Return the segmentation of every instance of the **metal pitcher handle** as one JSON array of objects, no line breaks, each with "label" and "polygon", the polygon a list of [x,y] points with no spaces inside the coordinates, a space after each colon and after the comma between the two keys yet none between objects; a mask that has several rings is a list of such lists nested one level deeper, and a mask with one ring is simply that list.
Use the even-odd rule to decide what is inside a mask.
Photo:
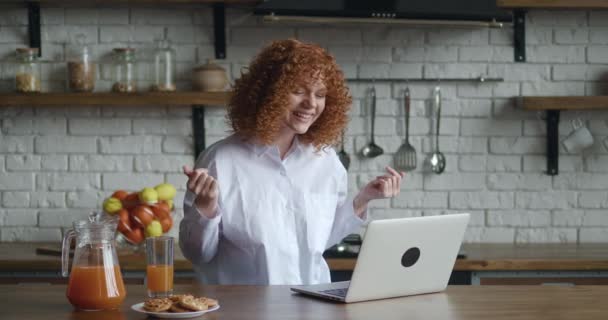
[{"label": "metal pitcher handle", "polygon": [[65,234],[63,238],[62,245],[62,276],[64,277],[68,277],[69,273],[69,260],[70,248],[72,240],[76,235],[76,233],[74,229],[68,229]]}]

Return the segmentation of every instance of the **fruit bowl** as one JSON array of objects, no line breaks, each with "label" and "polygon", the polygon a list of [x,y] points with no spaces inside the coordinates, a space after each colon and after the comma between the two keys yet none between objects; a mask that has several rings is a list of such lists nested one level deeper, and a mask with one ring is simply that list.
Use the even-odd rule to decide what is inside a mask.
[{"label": "fruit bowl", "polygon": [[[122,232],[117,230],[115,240],[118,248],[126,252],[138,253],[145,254],[145,250],[146,238],[145,231],[143,231],[143,237],[140,242],[138,238],[128,237]],[[179,223],[174,223],[170,230],[167,232],[163,232],[163,236],[169,235],[172,236],[175,234],[176,230],[179,226]],[[175,222],[176,215],[177,215],[175,211],[171,211],[171,215]],[[140,231],[133,231],[138,235]]]},{"label": "fruit bowl", "polygon": [[151,237],[160,236],[172,230],[175,213],[173,202],[176,191],[172,185],[167,183],[163,183],[151,188],[145,188],[138,192],[130,192],[123,190],[117,190],[110,197],[105,199],[103,206],[105,213],[111,215],[117,215],[119,219],[117,230],[119,234],[119,242],[122,242],[121,238],[133,245],[137,246],[143,243],[146,237]]}]

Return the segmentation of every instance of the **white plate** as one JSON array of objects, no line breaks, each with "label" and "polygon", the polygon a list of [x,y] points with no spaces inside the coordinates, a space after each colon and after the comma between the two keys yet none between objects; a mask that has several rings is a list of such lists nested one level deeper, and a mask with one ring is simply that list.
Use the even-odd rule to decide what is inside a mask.
[{"label": "white plate", "polygon": [[221,306],[217,305],[207,310],[200,311],[186,312],[175,313],[169,312],[154,312],[148,311],[143,308],[144,302],[130,306],[135,311],[159,318],[171,318],[176,319],[191,318],[200,316],[206,313],[218,310]]}]

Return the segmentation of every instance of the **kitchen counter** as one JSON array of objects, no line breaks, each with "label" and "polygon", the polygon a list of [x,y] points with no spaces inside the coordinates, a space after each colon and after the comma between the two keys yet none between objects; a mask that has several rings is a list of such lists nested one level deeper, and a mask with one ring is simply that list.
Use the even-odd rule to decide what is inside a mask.
[{"label": "kitchen counter", "polygon": [[[61,244],[57,243],[6,243],[0,243],[0,272],[21,271],[61,271]],[[120,265],[123,271],[143,271],[146,267],[145,252],[142,247],[138,248],[129,246],[131,247],[118,247],[117,252]],[[192,271],[192,265],[182,254],[177,244],[174,251],[174,271]]]},{"label": "kitchen counter", "polygon": [[[608,311],[608,286],[575,286],[571,287],[549,286],[449,286],[445,292],[349,304],[327,302],[291,293],[288,286],[211,286],[179,285],[175,287],[175,293],[191,293],[219,299],[220,310],[206,314],[201,319],[228,320],[233,319],[265,320],[282,319],[409,319],[480,320],[495,319],[542,320],[569,319],[604,320]],[[37,284],[0,285],[0,300],[2,304],[2,319],[12,320],[65,319],[99,319],[145,319],[146,315],[131,310],[129,306],[144,301],[144,285],[127,285],[127,298],[118,311],[92,312],[75,311],[65,297],[66,285],[52,286]]]},{"label": "kitchen counter", "polygon": [[[501,244],[464,244],[461,249],[464,258],[456,260],[450,279],[450,284],[493,285],[536,285],[540,284],[581,285],[608,285],[608,244],[533,244],[523,245]],[[328,259],[334,281],[349,280],[356,263],[356,259]]]},{"label": "kitchen counter", "polygon": [[[464,244],[461,251],[465,254],[465,258],[456,260],[454,271],[498,271],[537,270],[577,270],[582,271],[595,270],[608,271],[608,244],[585,244],[581,245],[559,244],[535,244],[527,245],[493,244]],[[0,272],[23,271],[58,271],[62,267],[59,254],[36,254],[36,248],[46,248],[59,250],[60,245],[55,243],[0,243]],[[141,271],[145,269],[145,252],[126,248],[118,250],[120,265],[124,271]],[[351,271],[354,267],[356,259],[346,259],[332,258],[327,260],[332,271]],[[182,256],[180,249],[176,245],[174,264],[175,271],[192,271],[192,264]]]},{"label": "kitchen counter", "polygon": [[[544,284],[608,285],[608,244],[563,245],[559,244],[510,245],[502,244],[466,244],[460,250],[466,256],[456,261],[448,284],[481,285],[521,285]],[[0,284],[35,283],[67,284],[67,279],[61,276],[61,262],[59,244],[53,243],[0,243]],[[118,248],[119,261],[125,282],[129,284],[143,284],[145,273],[145,252],[129,247]],[[332,281],[341,281],[350,280],[357,258],[327,258]],[[175,283],[192,283],[195,276],[191,263],[185,259],[176,244],[174,263]],[[48,254],[36,254],[42,250]]]},{"label": "kitchen counter", "polygon": [[[534,244],[523,245],[503,244],[463,244],[461,252],[466,257],[457,260],[454,267],[454,271],[514,271],[525,270],[529,271],[536,270],[569,270],[573,271],[608,270],[608,243],[604,244]],[[327,259],[332,270],[352,271],[357,259]]]}]

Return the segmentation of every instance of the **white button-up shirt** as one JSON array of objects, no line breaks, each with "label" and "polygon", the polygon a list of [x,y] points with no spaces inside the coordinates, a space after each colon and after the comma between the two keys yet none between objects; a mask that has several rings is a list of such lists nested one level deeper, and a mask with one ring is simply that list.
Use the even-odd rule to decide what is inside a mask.
[{"label": "white button-up shirt", "polygon": [[209,284],[311,284],[331,282],[328,267],[322,255],[324,250],[335,244],[366,221],[354,214],[353,197],[347,197],[347,174],[333,149],[329,148],[317,151],[310,145],[300,143],[296,138],[286,157],[281,160],[277,146],[258,145],[248,142],[235,134],[208,147],[197,160],[195,168],[207,168],[209,172],[219,183],[218,215],[212,220],[202,216],[193,205],[194,194],[188,191],[184,200],[184,218],[180,225],[180,246],[185,257],[191,260],[201,282]]}]

